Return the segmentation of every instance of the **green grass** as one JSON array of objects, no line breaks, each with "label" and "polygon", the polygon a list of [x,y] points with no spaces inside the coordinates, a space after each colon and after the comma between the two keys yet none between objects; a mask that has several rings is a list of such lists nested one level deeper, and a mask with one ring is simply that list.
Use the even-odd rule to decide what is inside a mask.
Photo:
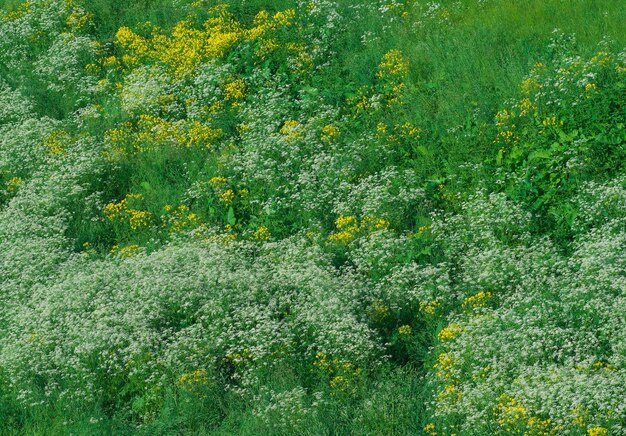
[{"label": "green grass", "polygon": [[[505,410],[509,386],[527,395],[523,416],[571,423],[576,400],[545,393],[549,406],[538,408],[533,388],[527,374],[546,366],[546,389],[573,380],[564,361],[597,362],[577,376],[619,377],[622,343],[602,335],[618,313],[602,297],[620,298],[621,263],[614,247],[621,247],[620,175],[624,173],[625,142],[622,61],[614,56],[626,47],[626,10],[618,0],[442,1],[429,18],[416,2],[403,2],[406,14],[354,7],[359,2],[339,1],[332,9],[344,17],[341,29],[325,28],[330,19],[301,10],[302,26],[272,24],[270,40],[241,38],[221,55],[214,56],[204,76],[176,77],[160,59],[139,56],[114,39],[119,28],[127,26],[143,36],[166,35],[183,19],[200,29],[217,2],[76,0],[93,18],[85,28],[70,31],[64,16],[47,35],[31,28],[27,42],[0,45],[0,74],[9,85],[33,103],[31,118],[58,120],[60,152],[45,148],[51,137],[40,137],[30,156],[20,149],[8,150],[0,136],[0,249],[0,273],[11,277],[0,302],[9,308],[0,319],[0,353],[0,422],[1,434],[422,434],[435,421],[442,434],[507,434],[495,411]],[[149,115],[187,133],[189,119],[223,132],[210,146],[190,147],[142,126],[137,114],[124,111],[124,98],[145,98],[132,92],[133,73],[143,68],[166,83]],[[69,81],[61,92],[38,69],[44,59],[88,80],[85,66],[112,55],[130,57],[123,68],[97,66],[91,81],[105,83],[106,91],[81,91]],[[295,0],[226,0],[235,21],[248,30],[261,9],[273,13],[297,6]],[[48,49],[65,32],[99,42],[74,65],[67,65]],[[594,399],[592,383],[579,395],[587,401],[588,426],[623,428],[623,418],[605,414],[611,398]],[[104,211],[130,194],[138,194],[127,210],[149,214],[151,223],[135,228],[126,217],[110,219]],[[398,77],[379,77],[381,59],[398,49],[410,67]],[[305,75],[292,71],[293,63],[320,48],[324,62]],[[504,109],[519,112],[522,97],[533,99],[532,113],[497,125],[496,114]],[[520,84],[530,73],[561,106],[544,101],[541,92],[525,95]],[[223,105],[200,116],[190,112],[198,94],[213,97]],[[527,344],[527,328],[558,351],[548,358]],[[246,96],[233,105],[224,89],[236,79],[244,80]],[[111,129],[122,129],[124,151],[115,156],[108,138]],[[386,103],[388,88],[399,81],[404,104]],[[516,366],[499,351],[526,343]],[[457,401],[481,409],[475,429]],[[62,245],[60,260],[48,265],[47,242]],[[0,126],[0,135],[29,128],[22,119]],[[443,327],[461,324],[454,342],[437,337]],[[350,101],[363,92],[370,107],[361,111]],[[504,367],[491,378],[484,376],[489,360]],[[102,339],[94,326],[128,336]],[[0,115],[11,110],[10,98],[0,94]],[[401,137],[403,124],[419,129],[419,136]],[[483,306],[467,308],[479,291],[486,295]],[[16,11],[20,0],[5,0],[0,9]],[[174,230],[187,218],[197,233]],[[516,143],[497,139],[508,130],[515,131]],[[262,56],[259,40],[279,48]],[[445,404],[460,386],[469,394]],[[446,370],[440,359],[448,353],[456,358]],[[112,248],[135,247],[127,259]],[[608,51],[610,60],[592,60],[597,51]],[[326,363],[323,347],[339,349]],[[33,392],[30,403],[21,402],[21,390]],[[328,126],[338,129],[335,139],[323,136]],[[0,22],[0,31],[15,32],[10,23]],[[537,421],[517,422],[525,432]],[[83,109],[93,110],[96,116],[81,119]],[[584,434],[588,428],[571,428],[572,434]],[[9,383],[10,373],[23,384]]]}]

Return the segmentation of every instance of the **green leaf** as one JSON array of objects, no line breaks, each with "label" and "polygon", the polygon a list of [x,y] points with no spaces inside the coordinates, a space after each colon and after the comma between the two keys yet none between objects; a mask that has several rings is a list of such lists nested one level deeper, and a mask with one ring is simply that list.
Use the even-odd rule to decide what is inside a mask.
[{"label": "green leaf", "polygon": [[538,150],[533,152],[529,155],[529,159],[530,161],[535,160],[545,159],[549,159],[553,156],[549,150]]},{"label": "green leaf", "polygon": [[227,222],[232,226],[234,226],[236,224],[236,220],[234,210],[232,206],[231,206],[228,211],[227,218]]},{"label": "green leaf", "polygon": [[131,408],[132,406],[133,411],[138,412],[138,413],[142,411],[145,405],[145,399],[142,397],[136,397],[132,402]]},{"label": "green leaf", "polygon": [[428,156],[428,150],[425,146],[419,145],[421,146],[415,146],[414,149],[417,153],[423,156]]}]

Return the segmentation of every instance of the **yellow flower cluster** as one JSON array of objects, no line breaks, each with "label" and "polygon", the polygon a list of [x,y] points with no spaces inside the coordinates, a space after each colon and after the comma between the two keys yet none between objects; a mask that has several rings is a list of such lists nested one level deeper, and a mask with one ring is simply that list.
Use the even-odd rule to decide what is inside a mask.
[{"label": "yellow flower cluster", "polygon": [[363,112],[368,110],[371,106],[369,99],[367,95],[358,95],[358,96],[350,98],[348,101],[349,104],[354,106],[358,111]]},{"label": "yellow flower cluster", "polygon": [[227,205],[232,203],[234,199],[235,195],[233,190],[232,189],[228,189],[218,194],[218,199],[219,197],[220,201]]},{"label": "yellow flower cluster", "polygon": [[229,354],[224,358],[227,362],[235,366],[247,366],[253,357],[253,352],[249,348],[245,348],[239,352],[234,352]]},{"label": "yellow flower cluster", "polygon": [[368,314],[373,320],[377,322],[381,322],[388,318],[390,314],[390,310],[388,306],[386,306],[382,300],[376,298],[371,305],[368,310]]},{"label": "yellow flower cluster", "polygon": [[141,115],[138,123],[139,131],[136,138],[137,142],[158,143],[169,143],[187,148],[198,147],[210,148],[213,142],[222,135],[221,129],[214,129],[206,125],[194,120],[182,120],[174,122],[165,120],[161,118],[148,115]]},{"label": "yellow flower cluster", "polygon": [[186,120],[170,121],[154,116],[145,114],[140,116],[135,127],[132,123],[126,122],[117,128],[108,130],[105,134],[105,139],[112,149],[108,156],[124,155],[129,147],[132,154],[137,154],[160,145],[167,145],[185,148],[211,148],[214,142],[222,136],[222,130],[212,128],[196,120]]},{"label": "yellow flower cluster", "polygon": [[605,363],[601,361],[599,361],[592,364],[591,368],[594,370],[602,370],[610,372],[615,371],[616,371],[616,367],[614,365]]},{"label": "yellow flower cluster", "polygon": [[275,30],[280,27],[292,25],[295,17],[295,9],[286,9],[288,10],[276,12],[272,17],[266,10],[258,12],[253,21],[253,27],[245,32],[246,38],[252,40],[260,38],[268,32],[268,31]]},{"label": "yellow flower cluster", "polygon": [[290,141],[294,141],[303,136],[303,130],[301,125],[298,121],[294,120],[289,120],[284,123],[282,128],[280,129],[280,133],[286,137]]},{"label": "yellow flower cluster", "polygon": [[20,4],[17,9],[11,12],[7,13],[2,17],[4,22],[12,22],[17,20],[28,14],[31,10],[33,6],[33,2],[27,1]]},{"label": "yellow flower cluster", "polygon": [[[114,245],[111,250],[110,253],[115,256],[122,258],[128,258],[134,256],[139,253],[141,249],[139,245],[134,244],[126,246],[120,248],[119,245]],[[91,245],[85,247],[86,253]]]},{"label": "yellow flower cluster", "polygon": [[502,127],[506,124],[512,119],[516,116],[513,112],[506,109],[505,109],[498,111],[495,117],[497,126]]},{"label": "yellow flower cluster", "polygon": [[146,59],[159,62],[166,66],[174,77],[180,77],[193,72],[201,63],[211,59],[221,58],[238,42],[244,40],[257,43],[256,55],[264,59],[271,52],[279,47],[274,33],[282,28],[293,25],[296,13],[293,8],[270,15],[267,11],[260,11],[255,18],[251,28],[245,29],[234,19],[227,6],[223,4],[209,9],[210,18],[204,22],[202,28],[195,28],[191,19],[178,22],[169,34],[164,34],[154,25],[151,37],[140,36],[127,27],[120,28],[116,34],[115,41],[125,52],[122,57],[123,64],[132,68]]},{"label": "yellow flower cluster", "polygon": [[520,109],[520,117],[522,117],[527,116],[530,112],[532,110],[536,108],[536,106],[528,97],[522,99],[518,105]]},{"label": "yellow flower cluster", "polygon": [[257,13],[253,21],[253,27],[247,30],[243,31],[243,37],[249,41],[259,43],[254,53],[263,60],[273,51],[280,47],[276,41],[275,34],[279,29],[294,25],[295,15],[295,10],[290,8],[283,11],[276,12],[273,16],[264,10]]},{"label": "yellow flower cluster", "polygon": [[181,205],[174,209],[171,205],[166,205],[165,209],[170,215],[166,216],[161,217],[164,222],[162,227],[169,227],[170,233],[179,234],[198,227],[202,224],[195,213],[190,213],[189,207],[185,205]]},{"label": "yellow flower cluster", "polygon": [[359,88],[357,95],[349,98],[347,103],[356,109],[356,114],[360,114],[378,106],[373,103],[382,96],[385,104],[387,108],[391,108],[397,105],[402,105],[405,103],[404,98],[407,87],[405,81],[409,71],[409,63],[404,56],[401,51],[394,49],[385,54],[378,67],[376,74],[377,84],[373,86],[366,86]]},{"label": "yellow flower cluster", "polygon": [[454,357],[449,353],[440,353],[436,362],[433,367],[433,368],[437,370],[437,376],[443,384],[443,388],[438,393],[434,401],[441,404],[439,405],[454,403],[458,401],[462,398],[462,392],[459,386],[459,380],[454,371],[455,361]]},{"label": "yellow flower cluster", "polygon": [[585,425],[585,419],[586,411],[583,406],[579,405],[574,408],[571,412],[573,416],[572,423],[574,425],[580,427],[584,427]]},{"label": "yellow flower cluster", "polygon": [[51,155],[57,155],[66,154],[67,152],[64,144],[70,139],[70,135],[66,131],[62,130],[57,130],[48,135],[43,141],[43,145]]},{"label": "yellow flower cluster", "polygon": [[547,436],[553,434],[558,431],[561,427],[552,427],[549,419],[544,420],[532,415],[528,408],[521,404],[515,399],[508,395],[503,395],[498,398],[498,402],[493,411],[494,415],[501,430],[509,434],[522,434],[526,435]]},{"label": "yellow flower cluster", "polygon": [[462,304],[462,310],[467,313],[470,313],[480,308],[485,308],[491,299],[493,295],[491,292],[480,291],[476,294],[472,296],[465,298]]},{"label": "yellow flower cluster", "polygon": [[423,429],[426,435],[431,436],[437,436],[437,432],[436,432],[434,423],[428,423]]},{"label": "yellow flower cluster", "polygon": [[237,237],[238,235],[230,224],[226,224],[224,230],[225,230],[224,234],[221,239],[226,245],[230,242],[234,241]]},{"label": "yellow flower cluster", "polygon": [[608,435],[608,431],[606,428],[600,427],[593,427],[587,429],[587,435],[590,436],[604,436]]},{"label": "yellow flower cluster", "polygon": [[313,70],[315,66],[313,57],[310,53],[305,44],[287,43],[286,47],[291,55],[290,62],[289,62],[291,71],[296,74],[301,75],[309,74]]},{"label": "yellow flower cluster", "polygon": [[269,229],[265,226],[260,226],[252,235],[252,239],[255,240],[268,240],[271,236]]},{"label": "yellow flower cluster", "polygon": [[378,67],[378,71],[376,75],[379,79],[384,79],[393,78],[391,79],[403,78],[409,72],[409,63],[401,51],[396,49],[392,49],[384,55],[381,62]]},{"label": "yellow flower cluster", "polygon": [[246,83],[241,79],[235,79],[225,85],[223,89],[225,95],[227,99],[236,102],[243,99],[245,97],[246,89]]},{"label": "yellow flower cluster", "polygon": [[420,139],[421,137],[422,130],[409,122],[394,125],[390,130],[389,126],[385,123],[379,122],[376,129],[377,133],[376,135],[378,139],[383,140],[389,144],[397,144],[403,141],[415,141]]},{"label": "yellow flower cluster", "polygon": [[336,358],[330,359],[326,353],[322,352],[317,352],[313,365],[323,372],[330,376],[329,386],[336,391],[341,392],[348,392],[360,377],[362,373],[362,370],[349,362],[340,360]]},{"label": "yellow flower cluster", "polygon": [[181,387],[185,387],[187,388],[200,385],[208,385],[208,380],[207,371],[203,369],[197,369],[190,373],[185,373],[181,375],[176,384]]},{"label": "yellow flower cluster", "polygon": [[609,53],[604,51],[601,51],[596,53],[596,55],[592,58],[592,62],[597,63],[603,65],[603,66],[607,64],[611,61],[611,57]]},{"label": "yellow flower cluster", "polygon": [[339,137],[340,132],[338,128],[336,126],[332,125],[326,125],[322,128],[321,133],[321,138],[323,142],[327,142],[327,143],[331,142],[335,140]]},{"label": "yellow flower cluster", "polygon": [[132,230],[138,230],[150,226],[152,219],[152,214],[149,212],[136,209],[129,204],[144,199],[140,194],[127,194],[125,198],[118,202],[108,203],[104,208],[104,215],[109,221],[124,222],[128,223]]},{"label": "yellow flower cluster", "polygon": [[23,180],[19,177],[15,176],[10,179],[6,182],[6,186],[5,188],[8,193],[13,193],[17,191]]},{"label": "yellow flower cluster", "polygon": [[346,378],[342,376],[338,375],[333,378],[329,383],[330,387],[334,389],[338,389],[342,391],[346,391],[348,383]]},{"label": "yellow flower cluster", "polygon": [[450,324],[441,330],[438,334],[438,338],[440,342],[444,342],[449,341],[453,339],[462,332],[461,326],[457,324]]},{"label": "yellow flower cluster", "polygon": [[383,230],[389,228],[389,222],[382,218],[370,216],[367,216],[359,222],[354,216],[342,216],[337,217],[335,224],[337,231],[329,235],[328,241],[333,242],[337,242],[345,244],[349,243],[361,234],[374,232],[379,230]]},{"label": "yellow flower cluster", "polygon": [[88,254],[90,254],[93,247],[91,243],[89,242],[84,242],[82,245],[83,249],[83,253]]},{"label": "yellow flower cluster", "polygon": [[398,334],[402,336],[406,336],[411,335],[412,331],[412,327],[409,325],[403,325],[398,328]]},{"label": "yellow flower cluster", "polygon": [[462,396],[462,392],[457,386],[450,384],[446,384],[443,389],[443,390],[438,393],[436,400],[438,403],[447,402],[453,403],[460,400]]},{"label": "yellow flower cluster", "polygon": [[79,31],[83,29],[90,21],[93,17],[93,14],[79,9],[72,12],[66,19],[66,26],[73,31]]},{"label": "yellow flower cluster", "polygon": [[542,125],[546,127],[561,125],[562,126],[563,125],[563,121],[558,121],[556,117],[552,116],[554,117],[547,117],[542,120]]},{"label": "yellow flower cluster", "polygon": [[185,20],[176,24],[169,35],[160,34],[157,28],[154,28],[150,39],[138,35],[127,27],[120,28],[116,34],[115,41],[126,53],[121,58],[127,66],[132,67],[138,64],[145,58],[163,63],[176,78],[194,71],[199,64],[209,59],[222,57],[230,47],[238,41],[240,33],[239,25],[226,10],[225,6],[214,7],[209,11],[213,16],[204,23],[203,29],[196,29],[190,20]]},{"label": "yellow flower cluster", "polygon": [[540,85],[538,81],[533,77],[529,77],[521,82],[520,88],[523,95],[528,96],[532,95],[534,93],[538,90],[540,89]]},{"label": "yellow flower cluster", "polygon": [[215,176],[210,179],[208,183],[214,188],[218,188],[226,184],[227,180],[225,177],[221,176]]},{"label": "yellow flower cluster", "polygon": [[420,302],[419,310],[422,314],[430,316],[434,316],[437,312],[438,310],[441,306],[441,302],[438,298],[433,300],[424,302]]},{"label": "yellow flower cluster", "polygon": [[449,380],[452,379],[452,374],[451,372],[453,368],[454,364],[454,358],[448,353],[441,353],[438,357],[436,362],[433,368],[438,370],[437,373],[438,378],[445,380]]},{"label": "yellow flower cluster", "polygon": [[384,9],[389,13],[393,13],[395,15],[404,19],[408,18],[412,9],[412,7],[416,4],[417,0],[408,0],[404,1],[394,1],[390,3],[384,5]]}]

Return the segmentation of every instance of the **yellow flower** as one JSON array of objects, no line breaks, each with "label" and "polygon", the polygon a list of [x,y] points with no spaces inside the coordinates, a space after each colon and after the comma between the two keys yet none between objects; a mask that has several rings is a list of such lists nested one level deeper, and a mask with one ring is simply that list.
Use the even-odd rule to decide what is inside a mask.
[{"label": "yellow flower", "polygon": [[271,237],[269,230],[266,226],[260,226],[257,231],[253,232],[252,239],[257,240],[267,240]]},{"label": "yellow flower", "polygon": [[548,117],[544,119],[543,118],[542,125],[545,126],[553,126],[557,125],[557,118],[555,117]]},{"label": "yellow flower", "polygon": [[437,432],[435,430],[435,425],[432,423],[428,423],[423,429],[424,432],[429,436],[436,436],[437,434]]},{"label": "yellow flower", "polygon": [[128,258],[133,256],[140,252],[140,245],[133,244],[120,248],[119,245],[114,245],[111,250],[111,254],[117,256],[121,258]]},{"label": "yellow flower", "polygon": [[73,12],[67,17],[66,22],[67,26],[74,31],[78,31],[82,29],[90,20],[94,15],[91,13],[87,13],[81,10],[78,10]]},{"label": "yellow flower", "polygon": [[366,216],[361,222],[360,228],[371,232],[381,230],[388,229],[390,224],[387,220],[379,217],[370,216]]},{"label": "yellow flower", "polygon": [[381,322],[385,320],[390,314],[390,309],[386,306],[382,300],[378,299],[373,302],[368,311],[368,315],[376,321]]},{"label": "yellow flower", "polygon": [[147,41],[142,37],[133,32],[130,28],[126,27],[121,27],[116,33],[115,38],[115,42],[123,48],[132,52],[138,56],[143,56],[147,54],[149,49]]},{"label": "yellow flower", "polygon": [[447,353],[441,353],[438,357],[436,362],[433,366],[434,369],[438,369],[437,377],[441,379],[448,380],[452,378],[451,371],[455,363],[454,359],[451,354]]},{"label": "yellow flower", "polygon": [[522,81],[521,86],[520,85],[522,94],[528,96],[532,94],[532,93],[540,88],[540,84],[536,81],[536,79],[531,77],[526,79]]},{"label": "yellow flower", "polygon": [[401,51],[396,49],[392,49],[384,55],[382,60],[378,67],[377,77],[381,79],[399,77],[405,76],[409,70],[409,64]]},{"label": "yellow flower", "polygon": [[461,326],[457,324],[451,324],[441,330],[438,334],[438,338],[440,342],[443,342],[451,340],[461,332],[462,330]]},{"label": "yellow flower", "polygon": [[437,402],[442,402],[447,401],[454,402],[460,400],[462,396],[462,392],[454,385],[446,384],[443,390],[439,392],[439,393],[436,399]]},{"label": "yellow flower", "polygon": [[603,51],[599,51],[592,59],[592,62],[597,63],[604,65],[610,61],[610,57],[609,53]]},{"label": "yellow flower", "polygon": [[419,311],[424,314],[427,315],[431,316],[435,315],[436,312],[439,307],[441,307],[441,302],[438,298],[434,300],[425,302],[420,302],[420,304]]},{"label": "yellow flower", "polygon": [[48,135],[43,142],[43,146],[47,149],[50,154],[55,155],[67,154],[65,147],[70,138],[69,134],[63,130],[58,130]]},{"label": "yellow flower", "polygon": [[22,178],[15,176],[17,177],[13,177],[7,181],[6,186],[6,191],[9,193],[13,193],[17,191],[22,182]]},{"label": "yellow flower", "polygon": [[109,203],[104,207],[104,216],[111,221],[126,222],[129,224],[132,230],[137,230],[144,227],[148,227],[151,223],[152,218],[152,214],[149,212],[136,209],[129,206],[129,200],[132,201],[142,200],[144,198],[139,194],[127,194],[125,198],[115,204],[115,202]]},{"label": "yellow flower", "polygon": [[608,430],[606,428],[600,427],[593,427],[587,429],[587,435],[590,436],[605,436],[608,434]]},{"label": "yellow flower", "polygon": [[356,217],[352,216],[345,216],[341,215],[336,219],[335,224],[338,230],[340,230],[329,235],[328,240],[332,242],[339,242],[345,244],[351,241],[359,230],[359,225]]},{"label": "yellow flower", "polygon": [[207,371],[203,369],[198,369],[190,373],[185,373],[181,375],[176,384],[179,386],[189,388],[193,387],[195,385],[208,385],[208,380]]},{"label": "yellow flower", "polygon": [[32,8],[33,4],[30,0],[19,5],[19,7],[14,11],[10,12],[3,16],[3,21],[10,22],[15,21],[21,18],[30,12]]},{"label": "yellow flower", "polygon": [[246,86],[245,82],[241,79],[236,79],[224,86],[224,93],[227,99],[235,101],[242,100],[245,96]]},{"label": "yellow flower", "polygon": [[235,195],[233,190],[232,189],[228,189],[219,194],[218,196],[222,202],[226,204],[230,204],[233,200]]},{"label": "yellow flower", "polygon": [[212,177],[209,181],[209,184],[214,187],[219,187],[225,184],[227,180],[225,177],[219,176],[214,176],[216,177]]},{"label": "yellow flower", "polygon": [[412,327],[409,325],[403,325],[398,328],[398,333],[401,335],[410,335],[412,332]]},{"label": "yellow flower", "polygon": [[126,212],[129,216],[129,223],[132,230],[137,230],[144,227],[148,227],[150,223],[152,216],[150,212],[133,209],[127,209]]},{"label": "yellow flower", "polygon": [[343,229],[345,228],[354,226],[357,222],[355,217],[353,216],[345,216],[341,215],[336,219],[335,224],[338,229]]},{"label": "yellow flower", "polygon": [[295,120],[286,121],[280,131],[281,134],[287,137],[288,140],[292,141],[302,137],[303,133],[301,124]]},{"label": "yellow flower", "polygon": [[520,110],[521,108],[520,115],[521,116],[526,116],[529,112],[530,110],[534,108],[534,104],[532,102],[529,98],[524,98],[520,101],[519,106]]},{"label": "yellow flower", "polygon": [[153,28],[153,36],[149,39],[139,36],[127,27],[120,28],[116,34],[116,43],[128,52],[121,57],[128,66],[136,65],[142,58],[149,58],[163,63],[176,78],[191,72],[202,62],[208,59],[222,57],[225,53],[240,37],[239,25],[232,18],[223,5],[208,10],[212,16],[204,24],[204,29],[196,29],[190,20],[183,20],[176,24],[169,35],[160,34],[157,28]]},{"label": "yellow flower", "polygon": [[339,137],[339,129],[336,127],[332,125],[327,125],[322,128],[321,134],[321,138],[323,142],[331,142]]},{"label": "yellow flower", "polygon": [[118,65],[118,59],[114,56],[108,56],[110,57],[103,58],[101,61],[101,62],[104,67],[113,67]]},{"label": "yellow flower", "polygon": [[336,389],[338,389],[342,391],[346,390],[347,386],[347,382],[346,378],[340,375],[339,375],[337,376],[336,376],[331,380],[329,384],[331,388]]},{"label": "yellow flower", "polygon": [[486,308],[487,304],[494,294],[490,292],[481,291],[476,294],[472,296],[465,298],[462,306],[462,310],[468,313],[473,311],[479,308]]}]

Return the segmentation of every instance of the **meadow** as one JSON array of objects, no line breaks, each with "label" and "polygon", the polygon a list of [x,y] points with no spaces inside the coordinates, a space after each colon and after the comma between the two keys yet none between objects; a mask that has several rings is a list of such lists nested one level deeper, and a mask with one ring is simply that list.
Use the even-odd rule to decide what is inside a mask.
[{"label": "meadow", "polygon": [[0,435],[203,434],[220,435],[566,435],[589,436],[626,435],[626,9],[620,0],[136,0],[5,0],[0,3]]}]

